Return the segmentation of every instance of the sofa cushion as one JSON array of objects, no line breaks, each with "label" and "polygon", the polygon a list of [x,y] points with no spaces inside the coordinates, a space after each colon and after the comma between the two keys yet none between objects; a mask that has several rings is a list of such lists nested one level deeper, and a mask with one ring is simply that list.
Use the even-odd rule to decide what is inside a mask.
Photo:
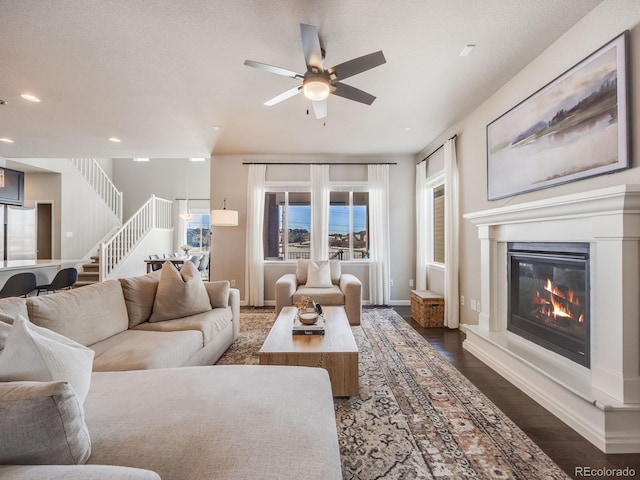
[{"label": "sofa cushion", "polygon": [[113,463],[116,458],[118,465],[150,469],[156,472],[164,479],[274,479],[336,480],[341,478],[340,458],[333,401],[328,373],[319,367],[243,366],[209,366],[122,372],[95,372],[86,409],[87,423],[91,432],[94,452],[88,463],[95,464]]},{"label": "sofa cushion", "polygon": [[149,321],[154,322],[185,317],[203,312],[212,309],[209,297],[202,280],[201,274],[192,262],[186,262],[179,272],[171,262],[165,262],[161,270],[161,275],[152,312]]},{"label": "sofa cushion", "polygon": [[7,318],[0,318],[0,320],[11,323],[9,320],[21,315],[28,319],[28,312],[26,304],[26,299],[21,297],[9,297],[7,298],[0,299],[0,313],[4,314]]},{"label": "sofa cushion", "polygon": [[308,263],[308,270],[306,287],[319,288],[330,288],[332,285],[330,267],[328,261],[316,262],[312,261]]},{"label": "sofa cushion", "polygon": [[218,308],[205,312],[187,317],[159,322],[145,322],[133,328],[137,330],[167,332],[171,332],[189,330],[196,330],[201,332],[203,336],[203,342],[202,347],[208,344],[221,331],[232,321],[232,317],[231,307]]},{"label": "sofa cushion", "polygon": [[0,355],[0,381],[6,382],[17,381],[68,381],[78,396],[79,401],[83,403],[89,390],[94,352],[87,348],[69,339],[44,328],[38,327],[32,324],[22,316],[17,316],[12,326],[0,321],[0,330],[8,330],[4,349]]},{"label": "sofa cushion", "polygon": [[214,281],[212,282],[204,282],[204,285],[209,296],[211,306],[214,308],[226,308],[229,304],[229,295],[230,285],[229,281]]},{"label": "sofa cushion", "polygon": [[330,306],[345,305],[345,298],[343,293],[338,286],[333,285],[329,288],[313,288],[304,286],[300,286],[293,295],[293,302],[294,304],[301,301],[303,296],[308,296],[314,301],[324,306]]},{"label": "sofa cushion", "polygon": [[[307,282],[308,270],[308,266],[311,260],[307,259],[298,259],[296,266],[296,277],[298,285],[305,285]],[[331,280],[334,285],[338,285],[340,281],[341,273],[341,264],[339,260],[329,260],[330,269],[331,273]]]},{"label": "sofa cushion", "polygon": [[95,353],[95,358],[93,366],[93,371],[106,371],[139,370],[169,367],[177,367],[186,364],[189,359],[203,347],[203,335],[200,331],[192,330],[169,332],[163,332],[132,330],[127,330],[101,342],[91,345]]},{"label": "sofa cushion", "polygon": [[82,406],[70,384],[62,381],[50,382],[38,382],[20,381],[0,383],[0,459],[0,464],[20,464],[24,465],[45,464],[81,464],[86,462],[91,453],[91,444]]},{"label": "sofa cushion", "polygon": [[29,297],[26,302],[30,320],[37,325],[47,328],[67,337],[83,345],[88,346],[126,330],[128,326],[128,316],[120,282],[116,280],[106,281],[63,292],[59,292],[49,295]]},{"label": "sofa cushion", "polygon": [[144,275],[119,279],[121,284],[129,320],[129,329],[147,321],[151,315],[161,274],[160,270]]}]

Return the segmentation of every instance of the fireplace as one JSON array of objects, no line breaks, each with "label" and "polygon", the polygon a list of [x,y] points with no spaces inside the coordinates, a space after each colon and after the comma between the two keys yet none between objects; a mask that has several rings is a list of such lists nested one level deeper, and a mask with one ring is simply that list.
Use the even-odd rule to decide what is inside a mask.
[{"label": "fireplace", "polygon": [[[466,335],[464,347],[606,453],[640,453],[640,295],[640,185],[619,185],[601,189],[542,199],[465,214],[464,218],[476,225],[480,247],[480,311],[477,316],[477,324],[463,323]],[[533,300],[536,291],[548,304],[554,286],[547,287],[547,279],[571,289],[574,300],[570,309],[578,315],[577,323],[566,323],[549,325],[536,318],[536,311],[548,312],[550,307]],[[513,328],[529,328],[533,329],[523,335],[553,334],[552,344],[561,338],[562,355],[514,333]],[[510,275],[517,275],[520,283],[516,289],[509,289]],[[531,308],[513,304],[513,299],[521,299]],[[515,325],[510,325],[511,310],[515,315]]]},{"label": "fireplace", "polygon": [[589,309],[589,243],[516,243],[507,244],[508,270],[508,296],[507,329],[516,334],[588,368],[590,364]]}]

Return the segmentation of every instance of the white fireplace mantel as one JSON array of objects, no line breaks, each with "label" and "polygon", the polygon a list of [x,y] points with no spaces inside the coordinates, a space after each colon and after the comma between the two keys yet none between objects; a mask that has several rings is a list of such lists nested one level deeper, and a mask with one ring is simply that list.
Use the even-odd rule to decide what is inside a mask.
[{"label": "white fireplace mantel", "polygon": [[[465,348],[470,351],[607,453],[640,452],[640,185],[621,185],[603,189],[470,213],[463,216],[477,227],[481,246],[481,311],[478,325],[466,326]],[[584,242],[590,245],[590,290],[591,366],[587,368],[507,331],[507,246],[508,242]]]}]

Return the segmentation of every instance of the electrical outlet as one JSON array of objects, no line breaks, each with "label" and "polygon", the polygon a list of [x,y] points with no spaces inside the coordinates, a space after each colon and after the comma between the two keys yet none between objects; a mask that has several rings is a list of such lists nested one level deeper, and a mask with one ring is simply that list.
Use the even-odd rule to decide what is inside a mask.
[{"label": "electrical outlet", "polygon": [[414,286],[414,281],[415,280],[411,279],[409,281],[409,286],[412,287]]},{"label": "electrical outlet", "polygon": [[236,283],[235,279],[231,279],[233,280],[230,280],[230,285],[233,289],[235,287],[235,283]]},{"label": "electrical outlet", "polygon": [[470,299],[470,307],[472,311],[476,311],[477,307],[477,301],[474,299]]},{"label": "electrical outlet", "polygon": [[460,296],[460,305],[463,306],[465,305],[465,300],[464,296]]},{"label": "electrical outlet", "polygon": [[392,288],[394,285],[394,280],[392,279],[390,279],[389,283]]}]

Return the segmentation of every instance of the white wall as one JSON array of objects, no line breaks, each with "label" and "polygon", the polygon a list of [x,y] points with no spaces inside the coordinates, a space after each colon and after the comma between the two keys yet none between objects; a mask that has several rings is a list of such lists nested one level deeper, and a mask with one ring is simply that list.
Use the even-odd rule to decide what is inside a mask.
[{"label": "white wall", "polygon": [[[105,236],[118,222],[116,218],[79,173],[67,159],[60,158],[50,159],[21,159],[12,161],[12,168],[19,169],[20,164],[34,166],[44,170],[60,174],[60,188],[61,196],[59,217],[59,234],[60,258],[64,260],[80,260],[93,249],[97,242]],[[37,192],[28,192],[29,201],[48,200],[54,192],[47,190],[41,194]]]},{"label": "white wall", "polygon": [[[228,208],[239,211],[239,227],[220,227],[214,230],[212,244],[212,254],[211,278],[215,280],[220,279],[235,280],[237,287],[241,289],[241,299],[246,300],[245,275],[246,206],[248,167],[242,162],[328,162],[342,164],[361,162],[398,162],[390,167],[390,205],[391,277],[394,281],[394,285],[391,289],[391,303],[409,304],[410,294],[409,280],[415,278],[415,254],[414,157],[409,155],[356,157],[352,156],[333,156],[311,155],[297,156],[275,155],[221,156],[213,155],[211,161],[211,194],[212,202],[220,201],[226,197]],[[267,268],[265,274],[265,301],[274,300],[273,284],[283,271],[294,271],[293,263],[287,267],[283,264]],[[368,300],[368,267],[364,266],[345,264],[343,271],[355,274],[363,280],[364,298]],[[342,177],[348,169],[357,177],[361,175],[361,168],[346,167],[339,172]],[[291,167],[291,175],[297,178],[299,167]],[[307,171],[309,167],[301,167]]]},{"label": "white wall", "polygon": [[[417,156],[415,160],[420,160],[440,146],[448,138],[457,132],[458,138],[456,147],[460,174],[461,214],[518,203],[627,183],[640,184],[639,153],[640,139],[637,113],[640,109],[640,5],[637,0],[606,0],[586,16],[537,58],[458,124],[448,129]],[[632,125],[632,148],[631,169],[623,172],[593,178],[496,201],[487,201],[486,126],[494,120],[618,35],[626,29],[630,30],[630,57],[631,99]],[[477,229],[461,218],[460,247],[460,294],[465,296],[465,306],[461,306],[461,322],[471,324],[477,323],[477,313],[470,310],[469,299],[480,299],[480,244],[477,238]]]},{"label": "white wall", "polygon": [[[153,194],[158,197],[173,201],[173,213],[174,235],[172,251],[176,251],[184,242],[177,238],[178,232],[178,211],[175,199],[186,199],[188,194],[190,199],[210,199],[210,160],[206,158],[205,162],[190,162],[188,158],[174,159],[157,159],[153,158],[148,162],[135,162],[131,159],[114,159],[112,167],[113,174],[112,179],[117,188],[123,192],[123,217],[125,221],[143,205]],[[212,202],[211,207],[218,207]]]}]

